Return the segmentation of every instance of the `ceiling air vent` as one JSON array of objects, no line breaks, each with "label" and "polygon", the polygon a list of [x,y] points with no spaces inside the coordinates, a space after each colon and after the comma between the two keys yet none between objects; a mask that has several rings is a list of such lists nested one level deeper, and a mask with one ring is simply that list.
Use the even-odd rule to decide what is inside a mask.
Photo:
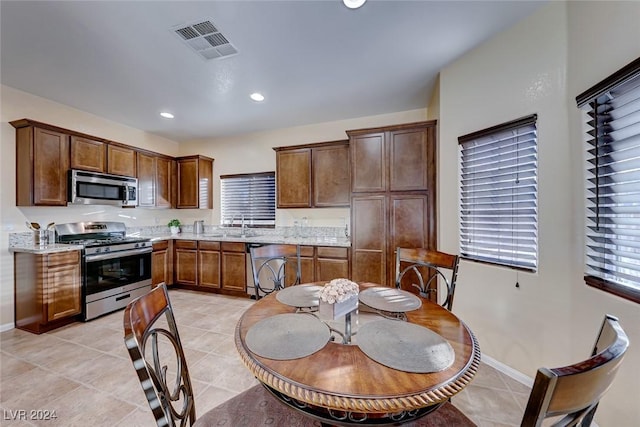
[{"label": "ceiling air vent", "polygon": [[170,28],[181,40],[198,54],[205,59],[212,59],[226,57],[234,55],[238,53],[238,51],[209,19],[202,19],[193,22],[187,25],[181,25]]}]

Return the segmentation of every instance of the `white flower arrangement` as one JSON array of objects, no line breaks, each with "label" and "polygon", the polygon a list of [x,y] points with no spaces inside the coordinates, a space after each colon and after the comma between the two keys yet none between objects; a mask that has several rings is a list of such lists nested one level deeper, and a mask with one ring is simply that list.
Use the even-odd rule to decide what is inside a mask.
[{"label": "white flower arrangement", "polygon": [[344,278],[338,278],[330,281],[329,283],[325,284],[320,294],[320,300],[326,303],[331,304],[340,303],[347,300],[353,296],[358,295],[359,289],[357,283]]}]

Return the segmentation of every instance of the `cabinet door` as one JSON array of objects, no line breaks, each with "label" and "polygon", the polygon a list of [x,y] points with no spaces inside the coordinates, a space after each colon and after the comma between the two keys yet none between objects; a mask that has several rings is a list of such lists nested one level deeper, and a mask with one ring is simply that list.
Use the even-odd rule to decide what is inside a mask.
[{"label": "cabinet door", "polygon": [[156,156],[144,154],[139,152],[137,155],[137,166],[138,188],[138,205],[141,207],[155,207],[156,203]]},{"label": "cabinet door", "polygon": [[197,250],[177,248],[175,250],[175,268],[176,282],[177,284],[190,285],[194,286],[197,285]]},{"label": "cabinet door", "polygon": [[378,192],[386,190],[386,158],[385,135],[383,131],[379,133],[367,134],[352,137],[350,141],[351,151],[351,160],[352,164],[351,171],[352,192]]},{"label": "cabinet door", "polygon": [[106,172],[106,144],[100,141],[97,141],[77,136],[71,136],[71,153],[70,160],[71,168],[102,173]]},{"label": "cabinet door", "polygon": [[386,196],[353,196],[351,205],[352,217],[351,221],[352,227],[352,280],[358,282],[371,282],[386,285],[387,275],[386,265],[387,261],[387,227]]},{"label": "cabinet door", "polygon": [[349,146],[345,144],[333,146],[313,148],[312,153],[313,200],[314,207],[348,207],[350,202]]},{"label": "cabinet door", "polygon": [[47,288],[46,292],[47,298],[47,320],[52,321],[76,315],[81,313],[81,287],[80,264],[79,263],[48,267],[47,272]]},{"label": "cabinet door", "polygon": [[198,256],[199,286],[214,288],[221,288],[220,273],[220,243],[216,242],[200,241],[199,244]]},{"label": "cabinet door", "polygon": [[153,243],[152,264],[152,284],[154,287],[164,282],[168,286],[173,285],[173,267],[174,263],[173,260],[172,241],[168,240]]},{"label": "cabinet door", "polygon": [[131,177],[136,176],[136,153],[133,149],[112,144],[108,144],[107,151],[107,172],[112,174]]},{"label": "cabinet door", "polygon": [[389,191],[428,190],[428,172],[434,167],[430,163],[428,136],[427,130],[423,128],[414,130],[401,130],[388,132],[389,156]]},{"label": "cabinet door", "polygon": [[178,195],[177,204],[177,208],[199,208],[198,197],[198,188],[197,184],[198,180],[198,161],[195,157],[188,159],[180,159],[177,163]]},{"label": "cabinet door", "polygon": [[222,251],[222,263],[221,267],[222,271],[222,289],[241,291],[246,292],[246,254],[238,252],[230,252]]},{"label": "cabinet door", "polygon": [[161,208],[172,208],[174,201],[172,193],[174,175],[172,172],[174,161],[161,157],[156,157],[156,164],[155,187],[155,206]]},{"label": "cabinet door", "polygon": [[65,206],[67,202],[67,172],[69,168],[69,144],[68,135],[58,132],[38,128],[34,128],[34,135],[33,166],[33,204],[44,206]]},{"label": "cabinet door", "polygon": [[278,208],[298,208],[311,207],[311,149],[306,148],[302,149],[281,150],[276,152],[277,204]]},{"label": "cabinet door", "polygon": [[316,275],[316,281],[329,281],[336,278],[350,278],[349,267],[348,248],[326,247],[316,247],[316,261],[315,265]]}]

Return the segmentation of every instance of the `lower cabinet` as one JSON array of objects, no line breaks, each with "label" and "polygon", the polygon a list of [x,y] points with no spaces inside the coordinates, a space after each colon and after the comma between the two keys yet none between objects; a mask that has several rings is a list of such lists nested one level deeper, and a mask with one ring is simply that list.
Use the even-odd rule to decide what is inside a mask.
[{"label": "lower cabinet", "polygon": [[76,316],[82,312],[81,297],[81,274],[80,251],[72,251],[47,254],[14,253],[15,273],[15,322],[17,328],[40,334],[76,320]]},{"label": "lower cabinet", "polygon": [[197,250],[197,241],[193,240],[176,240],[174,243],[175,262],[174,266],[175,270],[175,283],[181,285],[196,286],[198,278],[197,269],[198,265],[197,260],[198,251]]},{"label": "lower cabinet", "polygon": [[246,286],[247,282],[246,277],[246,247],[245,243],[235,242],[221,242],[221,258],[222,289],[226,290],[235,291],[246,293]]},{"label": "lower cabinet", "polygon": [[221,289],[220,260],[220,242],[200,241],[198,244],[198,286]]},{"label": "lower cabinet", "polygon": [[153,242],[152,263],[152,286],[155,287],[164,282],[168,287],[174,283],[173,276],[174,265],[173,252],[173,240],[164,240],[164,241]]},{"label": "lower cabinet", "polygon": [[[301,258],[301,283],[324,282],[337,278],[350,278],[349,261],[349,249],[343,247],[301,246],[300,250]],[[292,285],[295,279],[295,273],[286,273],[286,285]],[[294,264],[288,264],[289,267]]]}]

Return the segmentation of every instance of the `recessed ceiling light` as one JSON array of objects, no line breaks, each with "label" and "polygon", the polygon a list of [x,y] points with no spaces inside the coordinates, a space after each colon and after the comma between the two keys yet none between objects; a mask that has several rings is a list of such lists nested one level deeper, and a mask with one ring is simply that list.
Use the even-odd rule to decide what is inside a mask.
[{"label": "recessed ceiling light", "polygon": [[343,0],[344,5],[349,8],[352,9],[356,9],[362,6],[366,1],[367,0]]},{"label": "recessed ceiling light", "polygon": [[257,102],[261,102],[264,101],[265,97],[260,93],[256,92],[254,94],[253,92],[250,96],[251,99]]},{"label": "recessed ceiling light", "polygon": [[160,115],[165,118],[169,119],[173,119],[174,117],[174,115],[168,112],[161,112]]}]

